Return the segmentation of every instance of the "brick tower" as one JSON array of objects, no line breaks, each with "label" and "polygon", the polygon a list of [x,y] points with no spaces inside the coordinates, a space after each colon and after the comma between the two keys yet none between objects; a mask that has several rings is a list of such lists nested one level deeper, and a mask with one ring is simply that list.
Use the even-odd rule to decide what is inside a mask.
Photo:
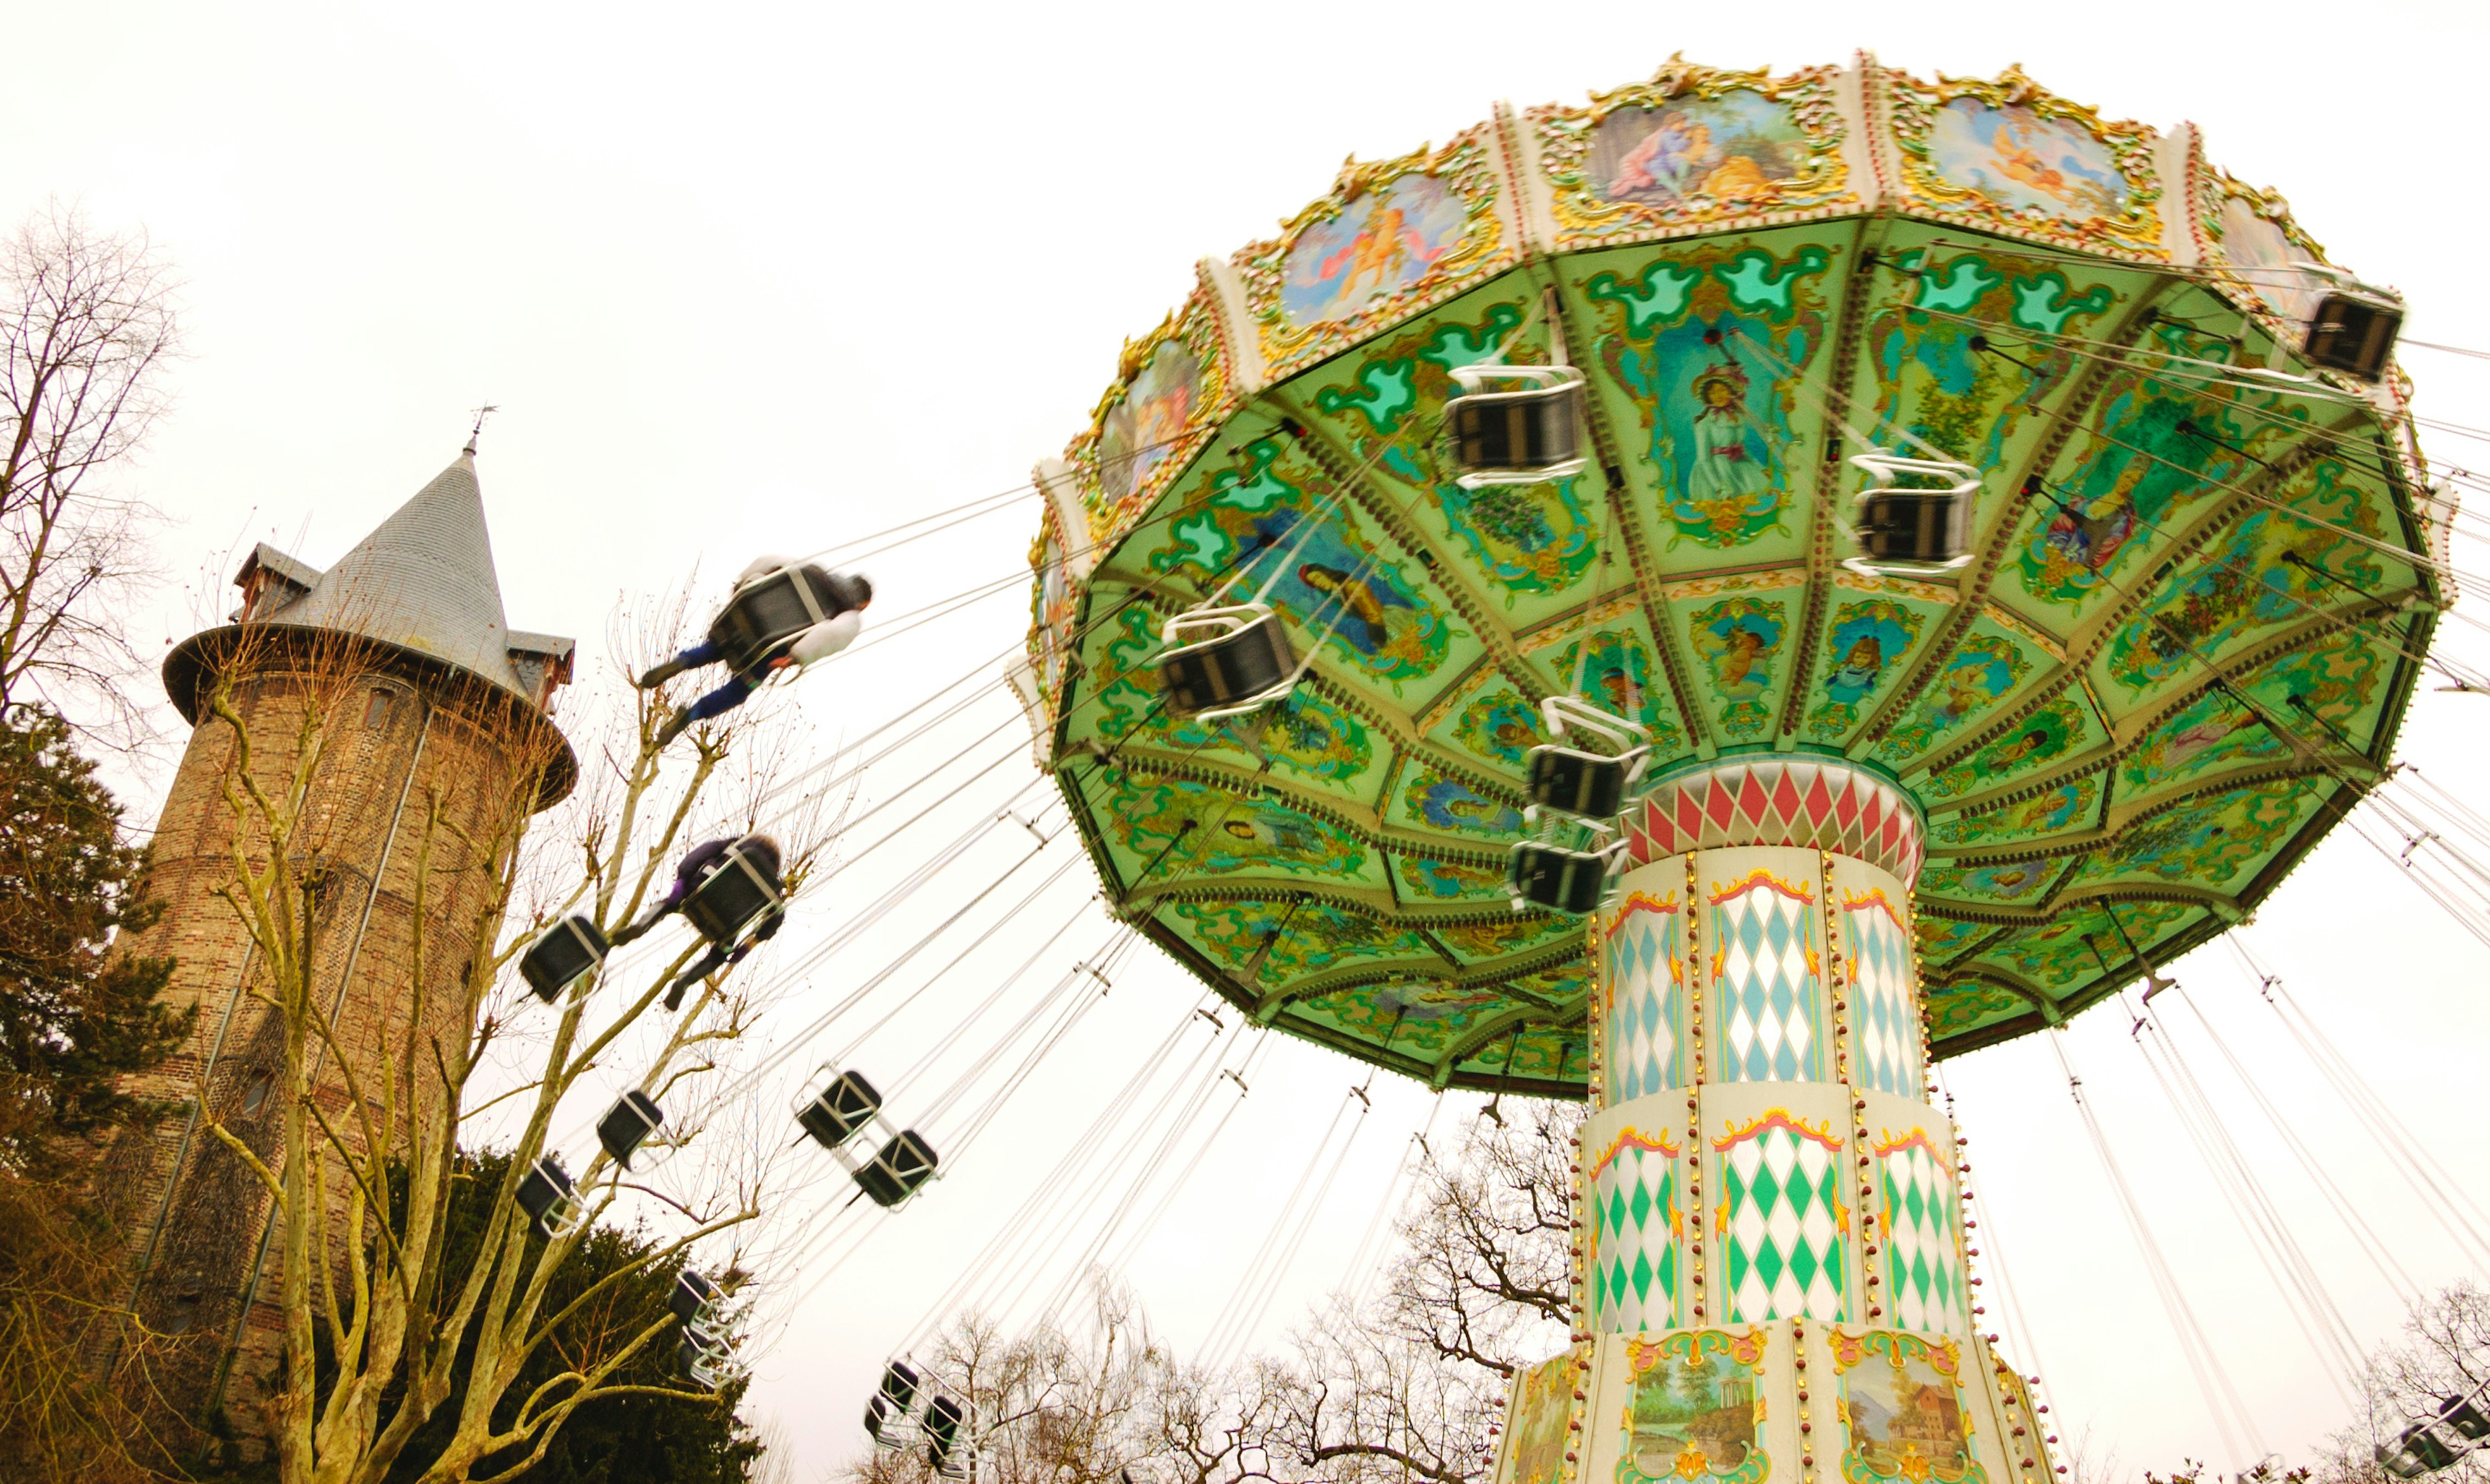
[{"label": "brick tower", "polygon": [[[283,1330],[275,1302],[278,1234],[271,1200],[245,1163],[202,1126],[212,1115],[272,1163],[278,1145],[277,1100],[270,1097],[283,1047],[283,1020],[254,988],[258,956],[235,909],[217,892],[234,880],[238,817],[226,795],[238,763],[234,728],[208,714],[210,696],[223,683],[250,736],[252,779],[280,789],[301,763],[302,717],[316,703],[330,721],[308,781],[295,854],[320,882],[313,913],[313,993],[368,1086],[379,1048],[407,1035],[417,953],[417,838],[426,819],[441,821],[423,900],[424,1027],[462,1046],[458,987],[474,955],[492,946],[478,921],[507,857],[440,867],[439,841],[503,839],[572,788],[577,762],[549,719],[554,689],[569,681],[573,641],[507,628],[470,442],[460,456],[326,572],[261,544],[236,575],[243,597],[229,623],[186,640],[162,667],[170,698],[194,728],[154,838],[153,887],[166,911],[134,948],[178,960],[166,999],[198,1012],[190,1043],[131,1089],[177,1110],[151,1129],[127,1135],[105,1155],[104,1180],[129,1237],[135,1307],[151,1327],[188,1337],[159,1374],[172,1410],[186,1421],[250,1442]],[[314,1049],[313,1100],[341,1128],[354,1126],[342,1067]]]}]

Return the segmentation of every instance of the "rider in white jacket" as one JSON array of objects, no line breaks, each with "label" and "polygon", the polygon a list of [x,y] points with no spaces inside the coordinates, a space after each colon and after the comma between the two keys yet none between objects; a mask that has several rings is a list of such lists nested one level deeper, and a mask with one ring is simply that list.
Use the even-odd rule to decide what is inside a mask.
[{"label": "rider in white jacket", "polygon": [[[859,575],[830,573],[811,563],[798,564],[784,556],[765,556],[750,563],[738,577],[735,596],[738,597],[753,585],[792,567],[824,618],[811,626],[780,638],[748,662],[721,685],[676,712],[656,740],[661,750],[689,727],[734,710],[774,673],[791,666],[799,670],[847,647],[860,630],[862,611],[872,603],[871,582]],[[719,621],[713,621],[704,642],[649,670],[637,679],[640,688],[649,689],[687,670],[735,659],[723,638]]]}]

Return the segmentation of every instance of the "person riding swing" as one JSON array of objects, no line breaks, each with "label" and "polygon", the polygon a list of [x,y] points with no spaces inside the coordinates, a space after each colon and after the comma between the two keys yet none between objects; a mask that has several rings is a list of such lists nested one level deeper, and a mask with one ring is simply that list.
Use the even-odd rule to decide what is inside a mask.
[{"label": "person riding swing", "polygon": [[767,555],[748,565],[739,576],[734,593],[711,623],[703,642],[646,671],[635,683],[645,691],[687,671],[722,662],[732,671],[729,679],[691,703],[679,708],[660,732],[654,745],[660,751],[695,723],[716,718],[741,705],[755,690],[783,671],[798,671],[844,649],[854,639],[874,593],[870,581],[859,575],[831,573],[819,566]]},{"label": "person riding swing", "polygon": [[709,944],[706,953],[671,984],[664,1004],[668,1011],[676,1010],[691,985],[741,960],[759,944],[776,935],[785,918],[780,847],[770,836],[756,833],[738,839],[717,839],[695,845],[679,864],[670,893],[611,937],[616,948],[644,935],[669,915],[680,911]]}]

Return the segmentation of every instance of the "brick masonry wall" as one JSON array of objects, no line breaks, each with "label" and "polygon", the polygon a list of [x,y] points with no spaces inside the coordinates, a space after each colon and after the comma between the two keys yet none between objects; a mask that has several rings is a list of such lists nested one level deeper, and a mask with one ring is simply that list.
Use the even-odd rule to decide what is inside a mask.
[{"label": "brick masonry wall", "polygon": [[[309,713],[329,716],[297,825],[295,854],[321,872],[313,924],[314,998],[333,1012],[343,1059],[311,1048],[313,1101],[352,1148],[363,1147],[347,1075],[376,1103],[389,1071],[401,1064],[418,1013],[418,927],[421,927],[421,1027],[454,1066],[467,1033],[466,969],[500,926],[485,919],[502,861],[477,858],[472,842],[492,842],[536,797],[510,707],[456,679],[338,664],[333,645],[321,654],[267,652],[235,684],[234,702],[251,735],[252,778],[275,798],[292,784]],[[281,1260],[268,1194],[251,1170],[203,1125],[202,1104],[273,1168],[279,1160],[284,1029],[244,921],[219,892],[237,879],[234,852],[239,828],[255,866],[266,862],[266,833],[240,820],[227,796],[239,755],[231,727],[209,718],[192,733],[154,839],[152,886],[166,911],[131,950],[178,960],[165,999],[199,1012],[190,1043],[130,1089],[178,1110],[147,1131],[125,1134],[104,1153],[100,1175],[128,1239],[136,1308],[151,1327],[186,1336],[160,1372],[166,1405],[177,1417],[244,1439],[250,1458],[284,1335],[275,1298]],[[418,1057],[420,1093],[438,1106],[439,1085],[427,1052]],[[420,864],[433,809],[429,870]]]}]

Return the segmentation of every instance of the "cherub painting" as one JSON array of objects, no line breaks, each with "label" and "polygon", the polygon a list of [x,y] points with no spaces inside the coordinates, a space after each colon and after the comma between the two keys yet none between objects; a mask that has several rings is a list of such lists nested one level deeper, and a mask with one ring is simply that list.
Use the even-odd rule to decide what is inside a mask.
[{"label": "cherub painting", "polygon": [[1808,142],[1787,105],[1741,88],[1709,100],[1672,99],[1666,105],[1619,108],[1601,121],[1593,135],[1588,165],[1589,186],[1607,200],[1662,208],[1675,207],[1687,197],[1703,197],[1719,203],[1751,202],[1772,195],[1776,185],[1796,178],[1802,171]]},{"label": "cherub painting", "polygon": [[1461,243],[1467,227],[1467,209],[1436,176],[1404,175],[1346,204],[1336,217],[1307,226],[1288,252],[1281,290],[1283,309],[1297,324],[1316,324],[1348,318],[1375,299],[1387,297],[1419,280]]}]

